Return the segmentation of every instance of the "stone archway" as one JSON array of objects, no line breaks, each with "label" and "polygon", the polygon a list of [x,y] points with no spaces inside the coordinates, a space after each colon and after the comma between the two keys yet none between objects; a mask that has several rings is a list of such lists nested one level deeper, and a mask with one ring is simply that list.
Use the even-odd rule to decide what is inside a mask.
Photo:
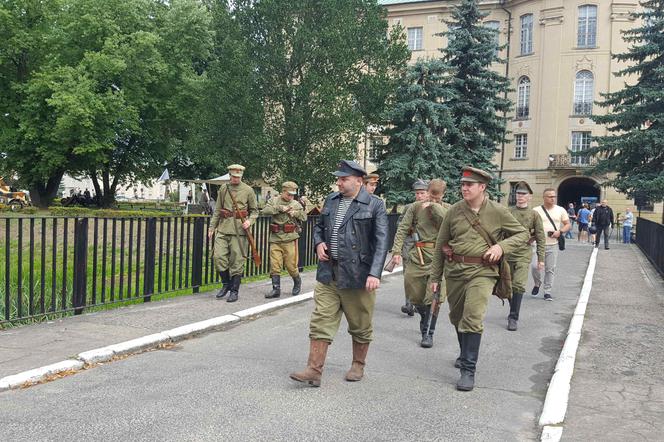
[{"label": "stone archway", "polygon": [[561,206],[567,208],[569,203],[573,202],[578,209],[583,197],[595,197],[599,202],[601,195],[601,189],[599,184],[592,178],[580,176],[565,179],[558,187],[558,199],[557,203]]}]

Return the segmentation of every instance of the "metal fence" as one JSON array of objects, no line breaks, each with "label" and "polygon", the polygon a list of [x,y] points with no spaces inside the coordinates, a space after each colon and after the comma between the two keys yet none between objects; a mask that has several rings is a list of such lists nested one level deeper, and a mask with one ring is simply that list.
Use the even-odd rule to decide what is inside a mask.
[{"label": "metal fence", "polygon": [[664,276],[664,225],[639,217],[636,226],[636,243],[662,276]]},{"label": "metal fence", "polygon": [[[195,216],[165,216],[155,218],[33,217],[0,217],[0,257],[4,257],[4,263],[0,265],[0,325],[32,318],[62,314],[77,314],[111,305],[150,301],[153,296],[196,293],[208,285],[210,290],[221,283],[212,261],[211,241],[206,236],[211,217]],[[252,230],[263,262],[259,268],[252,260],[247,260],[245,277],[269,274],[269,217],[259,217]],[[318,217],[309,217],[303,226],[299,244],[299,267],[315,265],[317,260],[313,244],[313,227]],[[389,215],[390,247],[396,231],[398,215]]]}]

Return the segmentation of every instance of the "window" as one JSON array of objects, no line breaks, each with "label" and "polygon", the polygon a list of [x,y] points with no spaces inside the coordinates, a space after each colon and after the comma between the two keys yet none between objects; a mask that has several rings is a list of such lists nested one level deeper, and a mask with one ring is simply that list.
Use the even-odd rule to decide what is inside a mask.
[{"label": "window", "polygon": [[489,22],[485,22],[485,26],[493,31],[493,44],[494,42],[496,48],[494,52],[494,55],[498,56],[498,48],[500,44],[499,39],[500,22],[498,21],[487,21]]},{"label": "window", "polygon": [[516,204],[516,188],[519,182],[510,182],[510,190],[508,198],[508,205],[511,206],[515,206]]},{"label": "window", "polygon": [[515,137],[515,142],[514,159],[525,159],[527,156],[527,134],[516,134]]},{"label": "window", "polygon": [[573,115],[592,115],[593,99],[593,86],[594,80],[592,72],[585,70],[584,71],[580,71],[576,74],[574,96]]},{"label": "window", "polygon": [[529,116],[529,108],[530,86],[530,79],[525,76],[519,79],[517,90],[517,96],[516,119],[527,119]]},{"label": "window", "polygon": [[593,5],[584,5],[579,7],[577,47],[582,48],[592,48],[596,47],[597,16],[597,6]]},{"label": "window", "polygon": [[533,14],[528,14],[520,17],[521,25],[521,41],[520,43],[521,55],[531,54],[533,51]]},{"label": "window", "polygon": [[408,28],[407,33],[408,33],[408,37],[407,41],[409,50],[414,51],[418,51],[423,49],[423,27],[414,27],[412,28]]},{"label": "window", "polygon": [[367,159],[376,165],[380,162],[380,158],[383,152],[383,146],[381,137],[374,137],[369,137],[369,143]]},{"label": "window", "polygon": [[[572,132],[571,147],[571,152],[582,152],[590,148],[591,138],[591,132],[587,131]],[[570,158],[570,164],[581,165],[590,165],[590,160],[589,156],[577,156],[575,155]]]}]

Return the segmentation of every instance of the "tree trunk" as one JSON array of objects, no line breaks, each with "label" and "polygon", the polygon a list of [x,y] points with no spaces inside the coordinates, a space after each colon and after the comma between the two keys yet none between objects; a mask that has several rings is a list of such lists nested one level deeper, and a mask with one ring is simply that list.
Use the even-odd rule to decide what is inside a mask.
[{"label": "tree trunk", "polygon": [[57,193],[64,172],[57,172],[54,176],[50,177],[45,184],[42,182],[34,184],[29,188],[30,192],[30,197],[33,205],[43,209],[48,208],[52,203]]}]

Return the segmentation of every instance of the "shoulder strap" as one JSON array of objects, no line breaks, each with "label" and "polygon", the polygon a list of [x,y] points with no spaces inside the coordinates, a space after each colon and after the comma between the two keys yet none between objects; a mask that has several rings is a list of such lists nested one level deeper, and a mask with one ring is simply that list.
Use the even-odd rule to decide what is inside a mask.
[{"label": "shoulder strap", "polygon": [[551,217],[548,212],[545,208],[543,204],[541,207],[548,219],[549,220],[556,231],[558,230],[558,228]]},{"label": "shoulder strap", "polygon": [[496,242],[493,238],[480,224],[478,216],[472,217],[469,210],[466,206],[463,210],[464,215],[467,219],[471,225],[482,237],[487,243],[490,247],[496,244]]}]

